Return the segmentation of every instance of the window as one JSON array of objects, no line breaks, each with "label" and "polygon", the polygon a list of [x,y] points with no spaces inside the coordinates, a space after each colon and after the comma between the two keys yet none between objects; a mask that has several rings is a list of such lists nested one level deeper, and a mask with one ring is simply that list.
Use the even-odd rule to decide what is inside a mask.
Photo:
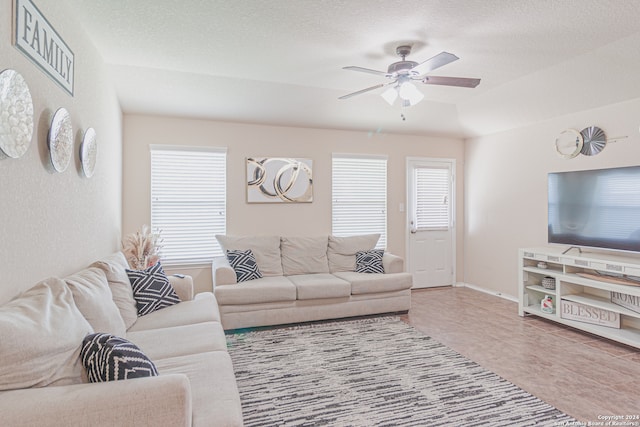
[{"label": "window", "polygon": [[362,234],[379,233],[380,238],[376,247],[382,249],[386,248],[387,214],[387,158],[378,156],[339,155],[334,154],[332,161],[332,234],[336,236],[345,236]]},{"label": "window", "polygon": [[151,145],[151,226],[153,231],[161,233],[163,262],[170,265],[201,264],[210,263],[213,257],[223,255],[214,235],[226,233],[226,149],[206,147],[179,147],[160,145]]},{"label": "window", "polygon": [[416,207],[415,226],[415,230],[425,230],[448,229],[451,223],[450,206],[451,189],[450,184],[450,176],[451,172],[449,167],[415,167],[415,203]]}]

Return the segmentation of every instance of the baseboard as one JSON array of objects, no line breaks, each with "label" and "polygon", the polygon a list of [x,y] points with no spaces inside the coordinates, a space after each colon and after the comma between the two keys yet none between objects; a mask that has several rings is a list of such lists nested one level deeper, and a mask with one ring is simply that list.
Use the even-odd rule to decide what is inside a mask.
[{"label": "baseboard", "polygon": [[461,282],[457,282],[453,287],[466,287],[478,291],[492,295],[514,302],[518,302],[517,297],[505,294],[498,292],[479,286],[472,284]]}]

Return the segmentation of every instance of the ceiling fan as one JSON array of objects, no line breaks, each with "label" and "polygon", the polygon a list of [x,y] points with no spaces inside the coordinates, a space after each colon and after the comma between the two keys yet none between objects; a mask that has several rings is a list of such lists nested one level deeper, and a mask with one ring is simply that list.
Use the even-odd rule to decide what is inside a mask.
[{"label": "ceiling fan", "polygon": [[368,73],[385,77],[391,81],[363,89],[343,96],[338,99],[346,99],[383,87],[392,86],[380,95],[392,106],[399,96],[403,107],[415,105],[425,97],[412,82],[418,81],[427,84],[474,88],[480,83],[480,79],[470,78],[426,76],[432,71],[459,59],[456,55],[446,52],[442,52],[420,63],[404,59],[411,53],[411,46],[405,45],[396,47],[396,53],[402,60],[391,64],[386,72],[355,66],[348,66],[343,69]]}]

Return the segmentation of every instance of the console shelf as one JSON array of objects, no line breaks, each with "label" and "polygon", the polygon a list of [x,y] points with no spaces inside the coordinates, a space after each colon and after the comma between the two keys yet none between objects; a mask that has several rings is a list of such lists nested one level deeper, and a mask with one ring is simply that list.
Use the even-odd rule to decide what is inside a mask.
[{"label": "console shelf", "polygon": [[[627,284],[617,283],[621,280],[636,279],[640,276],[640,257],[590,253],[563,254],[556,248],[529,248],[519,250],[519,312],[521,316],[534,315],[547,319],[635,347],[640,349],[640,288],[634,280]],[[548,296],[553,300],[553,314],[541,311],[541,301]],[[624,297],[626,307],[611,301],[613,296]],[[550,280],[555,282],[555,289],[549,289],[541,286],[544,278],[546,286]]]}]

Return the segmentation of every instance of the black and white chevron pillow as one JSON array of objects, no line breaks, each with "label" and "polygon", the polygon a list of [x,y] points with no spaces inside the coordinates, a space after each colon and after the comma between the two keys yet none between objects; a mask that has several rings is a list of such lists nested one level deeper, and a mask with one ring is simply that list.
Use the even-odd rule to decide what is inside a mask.
[{"label": "black and white chevron pillow", "polygon": [[131,284],[138,312],[138,316],[143,316],[158,310],[181,302],[173,287],[169,281],[161,266],[160,261],[154,265],[144,270],[126,270]]},{"label": "black and white chevron pillow", "polygon": [[250,280],[257,279],[262,277],[252,250],[249,249],[244,251],[240,250],[227,250],[227,258],[229,263],[236,273],[237,281],[239,283]]},{"label": "black and white chevron pillow", "polygon": [[383,258],[384,250],[378,250],[374,249],[369,251],[360,251],[356,253],[356,272],[363,273],[384,273],[384,269],[382,260]]},{"label": "black and white chevron pillow", "polygon": [[93,383],[144,377],[157,376],[158,372],[155,365],[136,345],[125,339],[104,333],[95,333],[86,336],[83,340],[80,356],[83,365],[87,373],[89,381]]}]

